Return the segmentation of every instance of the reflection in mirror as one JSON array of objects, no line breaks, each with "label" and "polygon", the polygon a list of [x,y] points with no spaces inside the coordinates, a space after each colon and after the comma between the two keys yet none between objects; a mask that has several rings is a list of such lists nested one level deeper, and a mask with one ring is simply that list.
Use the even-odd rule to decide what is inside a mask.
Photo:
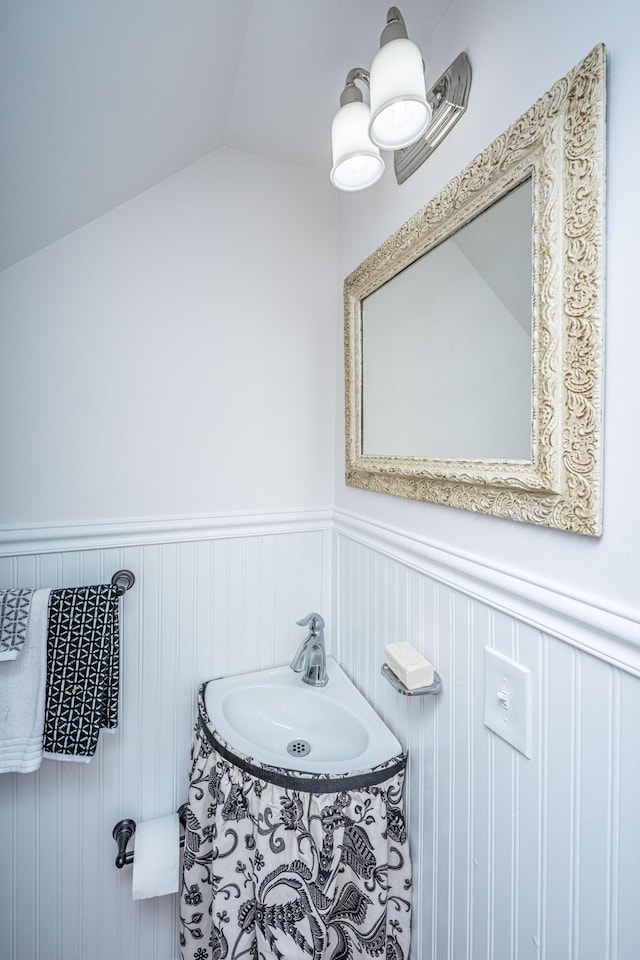
[{"label": "reflection in mirror", "polygon": [[532,187],[531,177],[364,299],[362,305],[362,451],[364,455],[477,460],[531,460],[532,385]]}]

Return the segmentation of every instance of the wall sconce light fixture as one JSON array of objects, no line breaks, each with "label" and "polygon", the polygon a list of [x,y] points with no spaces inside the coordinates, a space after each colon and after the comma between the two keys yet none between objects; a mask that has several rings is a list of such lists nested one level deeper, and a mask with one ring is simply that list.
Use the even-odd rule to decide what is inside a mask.
[{"label": "wall sconce light fixture", "polygon": [[[359,67],[349,71],[340,100],[340,107],[332,121],[332,157],[331,182],[339,189],[350,191],[360,190],[372,185],[381,177],[385,167],[380,149],[394,151],[394,162],[397,182],[402,183],[421,165],[453,127],[466,108],[471,78],[470,64],[465,54],[461,53],[428,92],[426,88],[422,56],[416,44],[409,40],[403,17],[397,7],[390,7],[387,16],[387,22],[380,39],[380,46],[369,71]],[[370,106],[366,105],[356,80],[366,84],[370,91]]]}]

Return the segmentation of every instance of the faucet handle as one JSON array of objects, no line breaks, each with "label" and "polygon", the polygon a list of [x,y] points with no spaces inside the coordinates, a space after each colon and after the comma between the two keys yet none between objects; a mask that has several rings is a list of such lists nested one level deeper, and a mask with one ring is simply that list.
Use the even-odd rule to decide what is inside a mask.
[{"label": "faucet handle", "polygon": [[323,630],[325,626],[325,622],[322,616],[315,612],[313,612],[295,622],[300,626],[306,626],[310,624],[310,630],[312,634],[317,634],[317,632]]}]

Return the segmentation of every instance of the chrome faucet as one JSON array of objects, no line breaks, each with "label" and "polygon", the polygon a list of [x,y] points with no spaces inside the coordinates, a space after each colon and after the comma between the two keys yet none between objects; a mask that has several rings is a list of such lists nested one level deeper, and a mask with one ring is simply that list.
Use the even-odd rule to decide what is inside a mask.
[{"label": "chrome faucet", "polygon": [[297,622],[299,626],[309,626],[309,634],[302,642],[290,664],[291,669],[297,673],[303,673],[302,679],[305,683],[315,686],[325,686],[328,682],[328,677],[326,669],[326,659],[324,635],[324,628],[325,624],[322,616],[317,613],[311,613]]}]

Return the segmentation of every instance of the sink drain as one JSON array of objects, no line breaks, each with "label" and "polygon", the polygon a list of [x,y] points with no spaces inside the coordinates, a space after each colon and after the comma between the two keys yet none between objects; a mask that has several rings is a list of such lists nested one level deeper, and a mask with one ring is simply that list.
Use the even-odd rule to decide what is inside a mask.
[{"label": "sink drain", "polygon": [[288,753],[294,756],[305,756],[310,753],[311,748],[310,744],[306,740],[296,739],[290,742],[287,746]]}]

